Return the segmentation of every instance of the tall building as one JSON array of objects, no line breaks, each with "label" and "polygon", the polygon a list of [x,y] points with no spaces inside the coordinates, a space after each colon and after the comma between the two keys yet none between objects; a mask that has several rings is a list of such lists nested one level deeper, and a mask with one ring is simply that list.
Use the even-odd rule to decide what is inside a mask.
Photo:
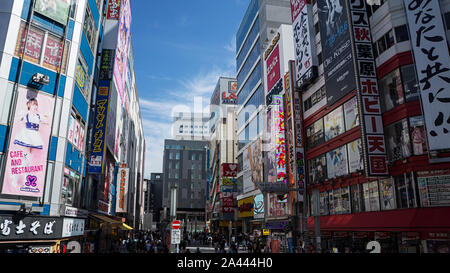
[{"label": "tall building", "polygon": [[[176,140],[166,139],[164,144],[163,167],[163,200],[162,198],[163,213],[166,218],[162,219],[168,223],[170,214],[171,202],[174,201],[176,205],[175,218],[181,221],[183,230],[188,232],[201,231],[205,230],[206,176],[206,150],[208,142],[204,141],[184,140]],[[172,198],[172,193],[176,188],[176,200]]]},{"label": "tall building", "polygon": [[248,155],[248,148],[255,143],[255,149],[259,149],[258,144],[263,134],[265,115],[264,107],[265,103],[264,78],[264,52],[281,24],[291,24],[290,7],[290,1],[251,0],[236,35],[236,65],[237,69],[236,76],[238,88],[237,95],[238,100],[237,119],[237,138],[238,152],[237,159],[240,171],[237,180],[239,194],[237,198],[238,202],[238,218],[242,223],[242,232],[250,232],[254,229],[261,230],[262,222],[260,218],[254,222],[254,213],[253,209],[254,197],[262,193],[256,186],[252,179]]},{"label": "tall building", "polygon": [[[449,117],[447,101],[438,98],[448,97],[450,6],[450,1],[417,1],[403,0],[379,1],[380,5],[364,5],[366,1],[335,1],[339,9],[333,24],[326,23],[329,13],[328,1],[318,0],[312,3],[309,10],[315,31],[311,32],[309,39],[317,48],[318,62],[318,77],[300,86],[297,79],[297,91],[301,91],[305,133],[309,206],[308,228],[314,242],[320,236],[322,249],[338,248],[339,253],[347,250],[364,251],[368,242],[375,240],[380,243],[382,253],[424,253],[449,252],[449,237],[450,223],[445,215],[450,214],[448,188],[449,182],[448,125],[443,120]],[[320,218],[320,234],[315,223]],[[346,16],[349,11],[360,16]]]},{"label": "tall building", "polygon": [[177,140],[200,140],[205,141],[209,139],[209,117],[205,113],[189,112],[175,112],[173,116],[173,124],[172,128],[173,132],[173,138]]},{"label": "tall building", "polygon": [[[147,225],[147,229],[154,229],[159,228],[156,223],[160,223],[161,217],[162,204],[163,188],[163,173],[151,173],[150,179],[145,179],[146,189],[144,199],[144,213],[151,216],[151,220],[152,226]],[[148,219],[148,218],[144,216],[144,219]]]},{"label": "tall building", "polygon": [[207,206],[206,206],[208,218],[207,223],[211,231],[221,231],[225,234],[230,234],[232,229],[236,230],[236,207],[237,182],[236,178],[238,170],[236,157],[237,153],[236,136],[237,82],[234,78],[219,77],[216,87],[212,95],[210,103],[210,138],[207,157],[209,156],[207,163],[208,170],[207,177]]},{"label": "tall building", "polygon": [[[121,1],[122,5],[115,5],[117,1],[95,0],[56,0],[56,9],[48,6],[48,1],[39,0],[7,1],[1,3],[2,31],[0,37],[0,82],[2,93],[0,128],[0,220],[2,224],[1,251],[15,252],[36,251],[37,247],[42,247],[47,252],[63,252],[68,243],[76,246],[77,251],[89,252],[91,243],[99,250],[109,246],[98,243],[100,238],[108,238],[122,229],[131,229],[126,223],[138,228],[143,214],[142,198],[143,160],[145,147],[132,59],[133,55],[129,41],[109,47],[104,38],[115,34],[117,40],[119,28],[107,31],[107,22],[113,18],[123,26],[120,31],[129,30],[130,12],[129,1]],[[119,115],[108,118],[109,124],[120,123],[110,137],[119,145],[112,145],[112,155],[105,159],[105,144],[108,110],[114,107],[107,100],[114,101],[108,96],[121,85],[126,96],[124,111],[114,109]],[[130,73],[113,75],[112,68],[115,64],[127,66]],[[128,197],[128,213],[117,216],[119,209]],[[129,63],[115,61],[119,53],[131,59]],[[104,84],[108,82],[114,81],[113,86]],[[125,183],[131,187],[127,192]]]}]

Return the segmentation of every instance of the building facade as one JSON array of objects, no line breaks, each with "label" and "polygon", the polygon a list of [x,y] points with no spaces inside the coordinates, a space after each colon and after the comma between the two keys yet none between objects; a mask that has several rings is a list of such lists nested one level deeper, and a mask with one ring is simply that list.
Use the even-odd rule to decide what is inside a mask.
[{"label": "building facade", "polygon": [[[206,181],[206,150],[208,142],[204,141],[182,140],[176,140],[166,139],[165,142],[163,160],[163,193],[162,197],[163,215],[163,220],[166,226],[161,229],[170,228],[169,221],[176,219],[182,222],[182,228],[184,232],[204,231],[205,227]],[[175,205],[175,209],[171,210],[171,204]]]},{"label": "building facade", "polygon": [[254,219],[253,210],[254,197],[262,193],[255,185],[252,178],[248,156],[248,148],[253,144],[257,150],[263,134],[265,110],[263,111],[265,103],[264,94],[264,51],[273,36],[281,24],[290,24],[290,1],[262,1],[252,0],[249,5],[236,34],[236,76],[238,88],[237,95],[238,99],[237,120],[237,148],[238,152],[237,159],[240,171],[237,178],[238,192],[238,218],[242,223],[241,231],[249,233],[254,229],[261,230],[262,219]]},{"label": "building facade", "polygon": [[[0,56],[2,95],[0,129],[0,175],[2,188],[0,198],[0,214],[3,234],[0,244],[1,251],[14,252],[40,251],[51,252],[65,252],[68,244],[75,245],[76,252],[91,252],[93,244],[99,250],[97,231],[101,228],[112,233],[124,228],[121,217],[115,219],[112,213],[103,216],[98,201],[99,193],[108,191],[90,179],[89,167],[99,163],[92,159],[92,131],[98,97],[103,87],[98,75],[101,68],[102,45],[110,2],[101,0],[57,1],[56,10],[48,7],[46,1],[36,0],[4,1],[0,6],[3,29],[0,38]],[[142,149],[144,145],[136,90],[133,86],[134,113],[136,146]],[[144,151],[134,150],[138,158],[134,161],[142,165]],[[143,172],[141,166],[134,171],[136,184]],[[108,169],[108,180],[112,181],[117,178],[117,173]],[[110,200],[117,198],[116,192],[111,192]]]},{"label": "building facade", "polygon": [[203,113],[191,112],[175,112],[173,116],[173,124],[172,128],[173,138],[177,140],[196,140],[205,141],[209,139],[209,117]]},{"label": "building facade", "polygon": [[[446,109],[444,100],[436,100],[437,93],[426,94],[431,86],[448,94],[448,81],[435,75],[449,71],[444,64],[448,58],[449,20],[450,1],[433,1],[429,3],[404,0],[380,1],[380,5],[365,5],[365,1],[338,1],[342,11],[334,26],[327,23],[327,1],[316,0],[307,5],[312,14],[313,31],[309,39],[317,47],[318,63],[318,77],[300,85],[295,86],[302,96],[306,151],[309,211],[308,224],[310,235],[314,242],[320,237],[322,250],[336,249],[340,252],[364,252],[368,241],[379,241],[383,253],[426,253],[449,252],[450,224],[445,216],[449,214],[448,184],[449,178],[448,141],[441,138],[449,130],[438,121],[441,115],[448,116],[448,110],[443,110],[433,117],[435,109]],[[422,18],[417,19],[414,14],[425,9],[429,13],[437,30],[433,35],[417,36],[430,22]],[[432,47],[433,54],[421,56]],[[349,11],[352,15],[348,21],[346,15]],[[329,51],[338,49],[339,55]],[[430,71],[437,67],[437,74]],[[338,32],[339,27],[343,27],[342,32]]]},{"label": "building facade", "polygon": [[209,160],[207,160],[208,171],[207,176],[207,214],[208,218],[207,223],[211,231],[220,231],[226,234],[236,233],[237,217],[236,205],[237,185],[236,177],[238,172],[238,168],[236,158],[237,152],[236,137],[237,81],[232,78],[220,77],[211,98],[210,107],[211,118],[210,119],[210,139],[208,149]]}]

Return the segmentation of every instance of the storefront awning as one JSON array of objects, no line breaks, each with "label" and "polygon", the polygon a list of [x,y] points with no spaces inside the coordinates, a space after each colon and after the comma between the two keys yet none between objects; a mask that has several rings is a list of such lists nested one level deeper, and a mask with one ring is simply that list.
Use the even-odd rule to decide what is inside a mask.
[{"label": "storefront awning", "polygon": [[105,215],[97,214],[90,214],[89,216],[97,219],[103,222],[104,222],[112,224],[121,224],[122,222],[120,220],[114,219]]},{"label": "storefront awning", "polygon": [[[438,231],[446,231],[450,230],[450,207],[436,207],[434,208],[397,209],[399,210],[372,212],[368,212],[353,214],[325,216],[320,216],[320,229],[332,231],[415,231],[419,232]],[[314,230],[314,217],[308,217],[308,226],[309,230]]]},{"label": "storefront awning", "polygon": [[123,230],[133,230],[133,228],[124,223],[122,223],[119,225],[117,226]]}]

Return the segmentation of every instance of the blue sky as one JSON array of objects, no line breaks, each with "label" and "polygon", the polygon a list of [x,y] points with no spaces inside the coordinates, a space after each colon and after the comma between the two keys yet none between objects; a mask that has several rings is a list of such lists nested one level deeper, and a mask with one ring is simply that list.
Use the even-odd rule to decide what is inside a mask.
[{"label": "blue sky", "polygon": [[[208,109],[208,103],[220,75],[235,77],[235,36],[250,0],[174,0],[170,1],[140,0],[132,0],[132,25],[133,45],[135,57],[135,70],[139,97],[146,141],[145,177],[149,178],[151,172],[162,172],[163,139],[171,138],[172,111]],[[194,105],[194,97],[198,98]]]}]

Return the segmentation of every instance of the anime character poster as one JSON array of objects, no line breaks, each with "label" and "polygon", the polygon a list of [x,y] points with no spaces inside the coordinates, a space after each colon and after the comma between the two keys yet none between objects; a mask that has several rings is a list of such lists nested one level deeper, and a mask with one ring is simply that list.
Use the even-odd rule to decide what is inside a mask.
[{"label": "anime character poster", "polygon": [[72,143],[73,143],[74,133],[74,120],[75,120],[73,116],[72,115],[69,117],[68,132],[68,141]]},{"label": "anime character poster", "polygon": [[51,132],[55,99],[48,95],[24,88],[19,87],[13,126],[11,131],[3,184],[2,193],[7,194],[23,196],[42,197],[43,193],[46,175],[48,149]]},{"label": "anime character poster", "polygon": [[64,25],[66,25],[67,21],[67,18],[69,14],[71,2],[71,0],[37,0],[35,3],[35,11],[44,15]]},{"label": "anime character poster", "polygon": [[325,141],[328,141],[332,139],[345,132],[344,128],[344,119],[342,109],[342,107],[340,107],[335,110],[329,114],[325,116],[324,120],[325,132]]},{"label": "anime character poster", "polygon": [[126,107],[127,95],[125,91],[125,86],[128,64],[128,58],[130,42],[131,24],[131,13],[130,0],[123,0],[121,4],[121,9],[119,21],[119,25],[117,46],[115,58],[114,71],[114,81],[122,103],[122,107]]},{"label": "anime character poster", "polygon": [[348,174],[347,157],[347,153],[345,145],[340,147],[326,154],[327,160],[327,166],[328,178],[333,178],[341,176]]}]

